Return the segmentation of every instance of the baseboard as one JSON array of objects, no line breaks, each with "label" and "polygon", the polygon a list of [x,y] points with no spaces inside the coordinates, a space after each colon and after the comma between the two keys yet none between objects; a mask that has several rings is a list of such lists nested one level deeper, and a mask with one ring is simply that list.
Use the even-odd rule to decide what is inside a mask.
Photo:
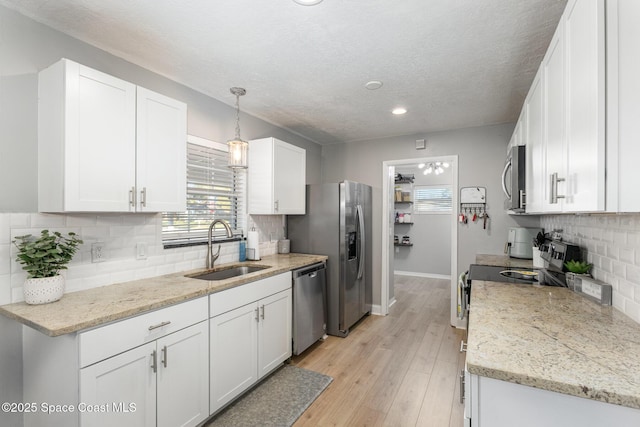
[{"label": "baseboard", "polygon": [[395,276],[396,275],[405,276],[411,276],[429,278],[450,280],[452,276],[448,275],[435,274],[427,273],[412,272],[402,271],[394,271]]},{"label": "baseboard", "polygon": [[381,305],[372,305],[371,310],[371,315],[382,315]]}]

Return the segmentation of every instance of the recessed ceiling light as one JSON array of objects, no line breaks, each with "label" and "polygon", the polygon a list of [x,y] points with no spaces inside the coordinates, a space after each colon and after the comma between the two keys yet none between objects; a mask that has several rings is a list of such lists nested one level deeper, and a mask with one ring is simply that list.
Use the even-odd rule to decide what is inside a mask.
[{"label": "recessed ceiling light", "polygon": [[382,87],[383,85],[384,84],[380,81],[376,80],[374,80],[367,82],[365,85],[366,88],[370,90],[376,90]]},{"label": "recessed ceiling light", "polygon": [[402,115],[406,113],[407,111],[406,109],[401,107],[398,107],[392,110],[392,114],[397,115]]},{"label": "recessed ceiling light", "polygon": [[310,6],[318,4],[319,3],[323,1],[321,0],[293,0],[295,3],[306,6]]}]

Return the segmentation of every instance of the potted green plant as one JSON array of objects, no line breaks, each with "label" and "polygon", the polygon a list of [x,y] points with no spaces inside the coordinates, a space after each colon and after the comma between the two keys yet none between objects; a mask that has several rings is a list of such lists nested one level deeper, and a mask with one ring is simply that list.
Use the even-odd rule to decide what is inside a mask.
[{"label": "potted green plant", "polygon": [[65,237],[59,232],[50,233],[49,230],[42,230],[40,237],[35,238],[31,235],[17,236],[13,242],[18,250],[16,261],[23,265],[23,269],[29,273],[23,287],[26,304],[42,304],[59,300],[64,293],[65,281],[63,276],[59,274],[60,270],[67,269],[67,265],[72,259],[82,241],[75,233],[71,232]]},{"label": "potted green plant", "polygon": [[579,261],[571,260],[564,263],[565,268],[570,272],[566,273],[566,278],[567,284],[570,289],[575,290],[577,284],[576,277],[583,276],[590,277],[590,272],[593,265],[588,263],[585,261]]}]

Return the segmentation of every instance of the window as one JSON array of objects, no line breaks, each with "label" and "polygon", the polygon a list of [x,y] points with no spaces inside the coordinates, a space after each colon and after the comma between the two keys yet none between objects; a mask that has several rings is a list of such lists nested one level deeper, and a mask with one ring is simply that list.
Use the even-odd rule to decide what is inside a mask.
[{"label": "window", "polygon": [[[245,212],[245,194],[246,171],[227,168],[227,146],[222,144],[189,135],[187,145],[187,211],[180,213],[163,213],[162,224],[162,236],[165,247],[193,244],[206,241],[209,226],[213,219],[222,219],[228,221],[235,234],[240,234],[245,228],[246,219]],[[223,227],[216,225],[214,237],[226,237],[226,233]]]},{"label": "window", "polygon": [[452,202],[451,185],[445,185],[429,186],[425,185],[414,185],[414,214],[428,214],[451,213],[452,209]]}]

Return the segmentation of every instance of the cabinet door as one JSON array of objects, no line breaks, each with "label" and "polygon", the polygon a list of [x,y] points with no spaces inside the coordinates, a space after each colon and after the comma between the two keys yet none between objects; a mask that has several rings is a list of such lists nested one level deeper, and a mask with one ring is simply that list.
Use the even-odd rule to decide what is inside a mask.
[{"label": "cabinet door", "polygon": [[525,109],[527,117],[526,134],[527,143],[526,146],[526,213],[532,213],[542,212],[543,207],[544,188],[545,176],[545,155],[543,139],[542,84],[541,75],[539,72],[533,82],[528,96],[525,102]]},{"label": "cabinet door", "polygon": [[[70,61],[66,61],[65,84],[65,120],[63,132],[65,136],[64,161],[64,211],[129,211],[129,192],[135,184],[135,106],[136,87],[132,84],[92,69]],[[38,138],[47,138],[44,134]]]},{"label": "cabinet door", "polygon": [[138,86],[137,93],[137,139],[136,154],[137,164],[136,177],[137,197],[136,210],[147,212],[177,211],[181,212],[186,210],[186,167],[187,109],[186,104]]},{"label": "cabinet door", "polygon": [[153,368],[154,354],[156,346],[155,341],[120,354],[80,370],[80,402],[89,406],[95,410],[80,412],[80,424],[84,426],[101,427],[121,426],[142,427],[151,427],[156,425],[156,375]]},{"label": "cabinet door", "polygon": [[263,299],[258,302],[259,307],[260,319],[258,338],[259,339],[258,350],[259,367],[258,377],[262,377],[270,372],[285,360],[291,356],[292,346],[292,298],[291,289],[284,291]]},{"label": "cabinet door", "polygon": [[209,390],[208,371],[209,367],[208,322],[205,321],[164,337],[157,341],[158,362],[157,385],[157,395],[158,427],[187,426],[195,426],[209,416]]},{"label": "cabinet door", "polygon": [[305,214],[306,153],[305,150],[278,140],[274,140],[274,213],[279,214]]},{"label": "cabinet door", "polygon": [[640,119],[640,101],[640,57],[638,53],[638,40],[640,40],[640,3],[636,0],[611,0],[606,2],[607,12],[607,154],[607,210],[618,212],[640,212],[640,199],[637,188],[640,181],[640,169],[637,164],[640,157]]},{"label": "cabinet door", "polygon": [[256,302],[238,308],[210,319],[210,412],[214,413],[257,381],[258,308]]},{"label": "cabinet door", "polygon": [[566,61],[566,98],[567,190],[564,211],[569,212],[600,211],[605,209],[605,59],[604,0],[582,1],[571,0],[568,5],[565,13],[564,26]]},{"label": "cabinet door", "polygon": [[559,198],[556,202],[552,203],[551,199],[552,185],[559,196],[566,196],[566,181],[561,181],[553,185],[552,175],[556,174],[559,179],[566,179],[566,163],[565,154],[566,150],[565,139],[565,84],[563,30],[563,22],[561,21],[552,40],[542,65],[543,75],[544,99],[543,104],[545,133],[546,171],[543,208],[544,212],[560,212],[563,207],[563,199]]}]

